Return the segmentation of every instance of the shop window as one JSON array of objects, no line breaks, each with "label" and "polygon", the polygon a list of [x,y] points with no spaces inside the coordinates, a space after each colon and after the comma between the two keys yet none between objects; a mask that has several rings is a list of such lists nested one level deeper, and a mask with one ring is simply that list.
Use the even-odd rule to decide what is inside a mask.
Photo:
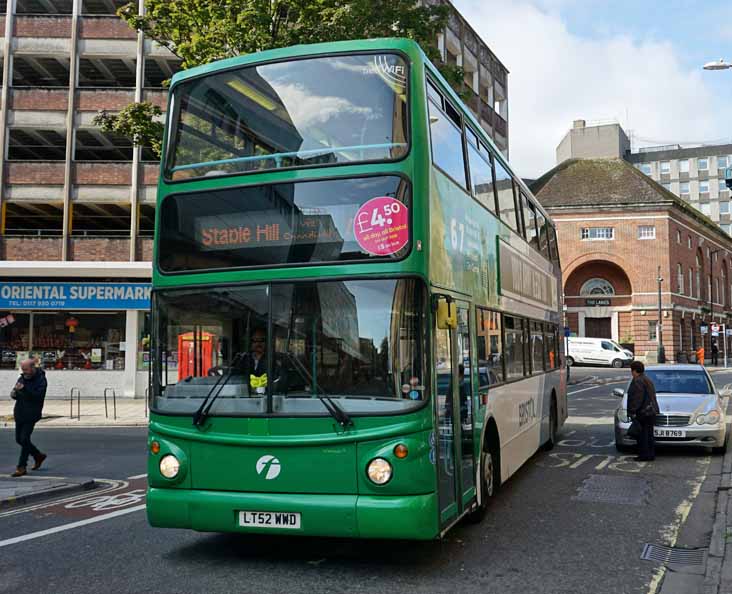
[{"label": "shop window", "polygon": [[125,328],[126,316],[125,312],[102,314],[57,312],[55,313],[35,313],[33,320],[33,338],[32,353],[39,358],[42,367],[47,369],[68,370],[123,370],[125,363]]},{"label": "shop window", "polygon": [[137,369],[141,371],[147,371],[150,367],[150,344],[151,324],[150,313],[142,311],[138,313],[139,318],[138,325],[137,352]]},{"label": "shop window", "polygon": [[28,357],[29,345],[29,322],[30,318],[29,314],[0,311],[0,369],[14,369],[18,368],[21,361]]}]

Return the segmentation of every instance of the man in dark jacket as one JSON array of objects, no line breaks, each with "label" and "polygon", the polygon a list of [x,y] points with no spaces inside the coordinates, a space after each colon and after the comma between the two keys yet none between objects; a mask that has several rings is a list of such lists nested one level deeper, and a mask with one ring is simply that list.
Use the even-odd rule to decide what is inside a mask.
[{"label": "man in dark jacket", "polygon": [[10,476],[19,477],[27,474],[27,463],[29,455],[33,456],[35,463],[33,470],[39,469],[47,456],[39,451],[30,439],[35,425],[42,417],[42,412],[47,386],[44,370],[35,367],[35,361],[29,359],[21,362],[21,369],[22,373],[11,393],[11,397],[15,399],[14,414],[16,429],[16,442],[22,447],[16,471]]},{"label": "man in dark jacket", "polygon": [[[645,375],[643,362],[633,361],[630,366],[633,379],[628,389],[627,412],[630,418],[637,418],[641,426],[641,433],[638,439],[639,451],[639,456],[635,459],[639,461],[651,461],[655,459],[655,441],[653,432],[655,417],[660,411],[653,382]],[[649,404],[652,414],[639,414],[643,409],[647,409]]]}]

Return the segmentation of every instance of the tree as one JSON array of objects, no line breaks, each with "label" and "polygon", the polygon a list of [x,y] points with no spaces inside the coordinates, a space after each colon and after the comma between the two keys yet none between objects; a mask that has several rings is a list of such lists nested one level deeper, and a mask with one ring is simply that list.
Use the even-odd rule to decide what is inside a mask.
[{"label": "tree", "polygon": [[[216,60],[290,45],[364,38],[389,37],[404,37],[416,40],[454,88],[460,88],[463,75],[461,68],[441,63],[435,43],[438,34],[445,26],[450,8],[446,5],[421,5],[415,0],[139,0],[145,2],[146,14],[140,17],[135,2],[119,8],[118,15],[133,28],[165,47],[181,60],[181,68],[186,69]],[[100,112],[93,121],[104,130],[125,135],[138,146],[150,146],[159,157],[162,140],[162,125],[156,118],[161,115],[160,109],[148,102],[130,104],[116,115]]]}]

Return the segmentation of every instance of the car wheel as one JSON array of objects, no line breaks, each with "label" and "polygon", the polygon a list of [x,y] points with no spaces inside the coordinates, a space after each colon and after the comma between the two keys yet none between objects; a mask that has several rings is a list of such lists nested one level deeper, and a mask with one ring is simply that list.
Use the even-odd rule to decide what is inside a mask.
[{"label": "car wheel", "polygon": [[471,523],[475,524],[479,523],[484,519],[491,501],[496,492],[500,478],[498,463],[498,457],[493,447],[489,447],[489,451],[484,451],[481,456],[481,467],[480,478],[482,482],[482,500],[478,507],[467,516],[467,520]]},{"label": "car wheel", "polygon": [[618,369],[623,367],[623,361],[619,359],[616,359],[612,361],[612,367]]},{"label": "car wheel", "polygon": [[567,366],[570,367],[574,365],[574,360],[572,357],[568,356],[565,361]]},{"label": "car wheel", "polygon": [[543,446],[544,451],[549,451],[553,449],[557,442],[557,428],[558,426],[556,400],[553,396],[550,409],[549,430],[549,438]]}]

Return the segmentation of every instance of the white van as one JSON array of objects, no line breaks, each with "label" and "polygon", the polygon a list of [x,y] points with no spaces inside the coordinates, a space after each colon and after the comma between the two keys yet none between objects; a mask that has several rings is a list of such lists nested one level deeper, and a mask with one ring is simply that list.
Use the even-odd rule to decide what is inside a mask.
[{"label": "white van", "polygon": [[592,338],[568,337],[568,351],[566,359],[567,365],[572,365],[576,363],[603,365],[607,365],[616,368],[621,368],[625,365],[633,361],[633,355],[611,339]]}]

